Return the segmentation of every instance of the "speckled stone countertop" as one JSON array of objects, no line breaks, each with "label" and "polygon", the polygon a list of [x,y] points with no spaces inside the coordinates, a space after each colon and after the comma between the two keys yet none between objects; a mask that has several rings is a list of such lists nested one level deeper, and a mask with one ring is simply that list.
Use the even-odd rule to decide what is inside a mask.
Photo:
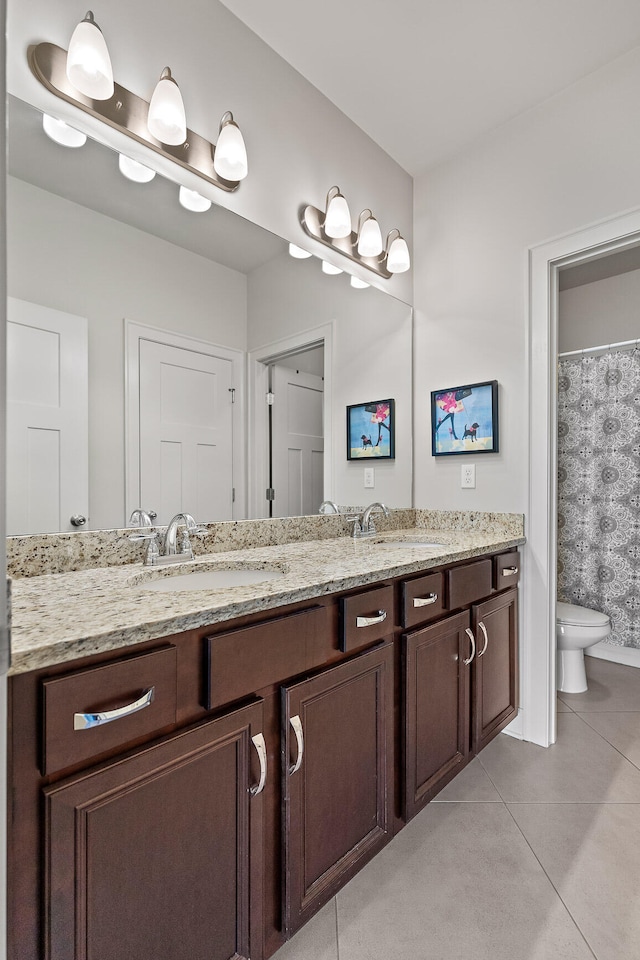
[{"label": "speckled stone countertop", "polygon": [[[88,569],[15,579],[12,584],[12,675],[228,620],[244,615],[375,583],[381,580],[523,544],[522,517],[504,514],[507,523],[496,522],[501,515],[484,515],[496,518],[495,522],[471,524],[453,520],[445,529],[424,524],[356,540],[348,537],[295,542],[201,555],[189,563],[152,569],[139,563]],[[143,587],[148,580],[176,576],[182,571],[255,568],[280,571],[283,576],[257,584],[208,590],[160,592]],[[415,541],[435,541],[443,546],[415,546]],[[407,545],[389,545],[388,541],[406,540]]]}]

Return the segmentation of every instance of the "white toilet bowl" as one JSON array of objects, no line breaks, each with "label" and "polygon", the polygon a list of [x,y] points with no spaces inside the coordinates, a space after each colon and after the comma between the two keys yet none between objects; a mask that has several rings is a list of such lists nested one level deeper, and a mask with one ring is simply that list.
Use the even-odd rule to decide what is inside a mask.
[{"label": "white toilet bowl", "polygon": [[558,601],[556,611],[557,663],[557,689],[562,692],[573,693],[580,693],[588,690],[584,659],[584,650],[604,639],[611,631],[610,619],[607,615],[594,610]]}]

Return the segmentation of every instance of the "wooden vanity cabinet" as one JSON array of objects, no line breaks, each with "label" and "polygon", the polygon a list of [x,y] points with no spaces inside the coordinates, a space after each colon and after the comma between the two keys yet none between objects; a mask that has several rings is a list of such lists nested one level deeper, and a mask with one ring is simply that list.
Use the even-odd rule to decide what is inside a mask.
[{"label": "wooden vanity cabinet", "polygon": [[517,715],[518,703],[518,636],[517,589],[512,588],[472,607],[472,629],[478,645],[472,667],[471,726],[471,749],[473,754],[477,754]]}]

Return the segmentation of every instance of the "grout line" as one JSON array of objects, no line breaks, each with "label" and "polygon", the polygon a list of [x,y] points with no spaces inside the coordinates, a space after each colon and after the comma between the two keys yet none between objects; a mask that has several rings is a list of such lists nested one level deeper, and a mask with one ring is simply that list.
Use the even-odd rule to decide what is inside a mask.
[{"label": "grout line", "polygon": [[340,953],[339,932],[338,915],[338,911],[337,894],[334,898],[335,921],[336,943],[336,960],[340,960]]},{"label": "grout line", "polygon": [[586,718],[584,714],[577,714],[589,728],[599,736],[606,743],[613,748],[616,752],[636,769],[640,771],[640,766],[628,757],[600,731],[593,727]]}]

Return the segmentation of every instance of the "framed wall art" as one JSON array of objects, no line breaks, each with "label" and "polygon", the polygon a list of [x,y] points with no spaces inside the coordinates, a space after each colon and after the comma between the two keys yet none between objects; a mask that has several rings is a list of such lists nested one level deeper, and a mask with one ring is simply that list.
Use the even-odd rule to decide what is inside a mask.
[{"label": "framed wall art", "polygon": [[431,392],[431,439],[433,456],[444,456],[462,454],[497,453],[499,449],[498,404],[498,382],[495,380],[444,389]]},{"label": "framed wall art", "polygon": [[395,404],[393,398],[347,406],[347,460],[366,459],[395,459]]}]

